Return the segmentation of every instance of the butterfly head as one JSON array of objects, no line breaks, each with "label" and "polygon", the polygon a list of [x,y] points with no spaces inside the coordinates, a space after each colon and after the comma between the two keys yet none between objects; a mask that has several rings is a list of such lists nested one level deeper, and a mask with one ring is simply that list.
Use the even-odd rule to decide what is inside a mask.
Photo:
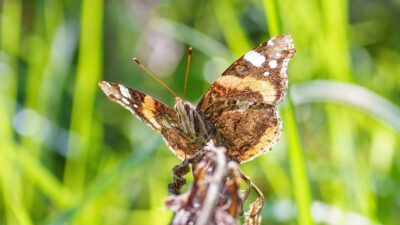
[{"label": "butterfly head", "polygon": [[193,105],[189,102],[185,100],[184,100],[180,97],[176,97],[175,100],[175,104],[174,108],[176,111],[181,110],[185,109],[183,110],[187,111],[191,109],[189,108],[193,108],[194,109]]}]

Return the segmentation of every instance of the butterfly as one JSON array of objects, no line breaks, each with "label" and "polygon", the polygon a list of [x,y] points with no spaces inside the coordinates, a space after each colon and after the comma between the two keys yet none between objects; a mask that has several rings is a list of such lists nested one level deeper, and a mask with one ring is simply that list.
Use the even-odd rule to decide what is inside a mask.
[{"label": "butterfly", "polygon": [[175,106],[172,108],[144,93],[120,84],[104,81],[99,82],[99,86],[108,98],[110,100],[121,105],[156,131],[161,134],[171,151],[179,158],[183,160],[193,155],[201,149],[210,139],[218,146],[224,146],[227,150],[227,154],[230,159],[241,163],[252,159],[262,154],[273,146],[280,137],[282,130],[281,122],[277,113],[277,105],[283,100],[288,88],[287,66],[290,60],[296,52],[291,35],[278,35],[259,45],[241,57],[225,70],[206,92],[198,104],[194,105],[177,96]]}]

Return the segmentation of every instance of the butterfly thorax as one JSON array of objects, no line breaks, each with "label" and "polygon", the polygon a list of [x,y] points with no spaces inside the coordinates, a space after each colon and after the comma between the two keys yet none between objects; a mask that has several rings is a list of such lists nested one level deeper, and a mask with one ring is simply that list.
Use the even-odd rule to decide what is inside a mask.
[{"label": "butterfly thorax", "polygon": [[204,124],[203,119],[200,114],[196,111],[196,107],[189,102],[181,99],[180,97],[176,97],[176,103],[174,107],[177,115],[179,126],[188,138],[195,142],[204,141],[207,135],[206,133],[206,129]]}]

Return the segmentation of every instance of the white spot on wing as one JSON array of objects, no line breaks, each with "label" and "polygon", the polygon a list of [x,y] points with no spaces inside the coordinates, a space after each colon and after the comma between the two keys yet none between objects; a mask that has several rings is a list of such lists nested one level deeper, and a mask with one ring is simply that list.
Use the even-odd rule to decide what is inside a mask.
[{"label": "white spot on wing", "polygon": [[271,74],[267,71],[262,74],[266,77],[267,77]]},{"label": "white spot on wing", "polygon": [[133,104],[134,109],[135,108],[138,108],[138,105],[137,104]]},{"label": "white spot on wing", "polygon": [[249,62],[253,65],[257,67],[261,67],[262,65],[265,61],[266,60],[264,56],[259,53],[258,53],[254,51],[249,51],[249,52],[245,54],[244,59]]},{"label": "white spot on wing", "polygon": [[130,99],[131,97],[131,96],[128,89],[124,86],[123,85],[119,85],[119,89],[123,96]]},{"label": "white spot on wing", "polygon": [[276,68],[277,66],[277,61],[275,60],[273,60],[268,63],[271,69],[272,68]]},{"label": "white spot on wing", "polygon": [[122,98],[122,102],[126,104],[130,104],[129,100],[125,98]]},{"label": "white spot on wing", "polygon": [[268,40],[267,44],[268,46],[272,46],[275,45],[272,39],[270,40]]}]

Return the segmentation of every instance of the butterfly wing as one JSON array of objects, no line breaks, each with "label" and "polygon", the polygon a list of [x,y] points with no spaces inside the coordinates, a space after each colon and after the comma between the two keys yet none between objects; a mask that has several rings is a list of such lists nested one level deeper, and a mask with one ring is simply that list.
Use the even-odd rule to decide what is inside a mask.
[{"label": "butterfly wing", "polygon": [[279,35],[261,44],[247,53],[236,61],[229,67],[222,74],[212,85],[200,101],[198,108],[200,112],[217,100],[225,99],[229,99],[256,102],[271,104],[278,104],[283,98],[287,91],[288,81],[286,73],[289,60],[292,58],[295,52],[294,44],[290,35]]},{"label": "butterfly wing", "polygon": [[120,84],[102,81],[98,84],[108,98],[111,101],[119,104],[131,112],[135,116],[144,122],[156,131],[162,135],[165,141],[173,153],[181,159],[183,159],[187,156],[193,154],[193,148],[192,144],[184,134],[178,125],[178,121],[176,111],[150,96],[138,91]]},{"label": "butterfly wing", "polygon": [[228,155],[240,161],[246,161],[251,159],[271,148],[274,143],[278,140],[281,132],[281,123],[277,114],[276,105],[283,100],[288,88],[288,80],[286,72],[289,60],[292,58],[295,52],[294,44],[290,35],[279,35],[261,44],[247,53],[232,64],[212,85],[203,97],[198,105],[197,109],[214,127],[217,144],[226,146],[228,150]]}]

